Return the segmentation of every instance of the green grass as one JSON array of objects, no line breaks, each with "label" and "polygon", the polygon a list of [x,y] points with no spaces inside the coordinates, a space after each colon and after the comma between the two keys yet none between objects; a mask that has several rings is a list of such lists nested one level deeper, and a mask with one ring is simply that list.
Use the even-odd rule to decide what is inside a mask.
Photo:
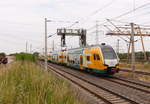
[{"label": "green grass", "polygon": [[36,55],[27,53],[17,53],[19,54],[14,54],[15,57],[18,62],[18,60],[25,61],[31,61],[35,62],[37,57]]},{"label": "green grass", "polygon": [[[138,71],[143,71],[150,72],[150,64],[148,63],[140,63],[136,62],[135,65],[135,70]],[[149,82],[150,82],[150,76],[144,75],[135,74],[135,78],[138,80]],[[125,72],[121,72],[121,70],[118,74],[117,72],[117,76],[125,77],[129,78],[133,78],[133,74],[131,73]],[[131,64],[128,64],[124,62],[121,62],[120,64],[120,68],[130,68],[131,70]]]},{"label": "green grass", "polygon": [[10,66],[12,67],[7,68],[7,70],[0,74],[0,104],[81,104],[81,101],[77,100],[77,98],[73,92],[70,88],[70,85],[65,81],[61,79],[57,78],[51,74],[46,71],[40,69],[38,66],[31,62],[17,62]]}]

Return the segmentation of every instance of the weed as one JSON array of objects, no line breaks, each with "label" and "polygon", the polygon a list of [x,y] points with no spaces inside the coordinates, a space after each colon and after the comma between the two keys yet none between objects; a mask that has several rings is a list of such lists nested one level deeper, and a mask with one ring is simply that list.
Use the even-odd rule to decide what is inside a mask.
[{"label": "weed", "polygon": [[70,88],[70,85],[65,81],[61,79],[57,78],[51,74],[45,71],[40,69],[37,65],[31,62],[27,62],[25,61],[24,63],[20,62],[13,63],[9,69],[1,74],[0,75],[0,104],[80,104],[81,102],[77,100],[77,99],[73,93],[72,90],[68,89]]}]

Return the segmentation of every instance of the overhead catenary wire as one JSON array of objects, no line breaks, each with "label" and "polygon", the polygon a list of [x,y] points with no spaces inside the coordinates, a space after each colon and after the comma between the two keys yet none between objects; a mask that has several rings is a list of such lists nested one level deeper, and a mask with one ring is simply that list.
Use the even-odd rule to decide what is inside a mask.
[{"label": "overhead catenary wire", "polygon": [[82,19],[78,21],[82,22],[81,21],[85,22],[89,19],[87,18],[91,18],[90,17],[95,15],[101,11],[102,11],[110,6],[115,2],[113,1],[117,1],[115,0],[111,0],[110,2],[101,7],[97,9],[87,16],[86,17],[85,21],[84,19],[85,17]]},{"label": "overhead catenary wire", "polygon": [[[108,20],[114,20],[122,17],[136,11],[146,6],[150,5],[150,3],[146,3],[136,8],[134,6],[134,9],[126,12],[118,16],[114,17]],[[99,26],[101,26],[107,23],[107,20],[104,21],[104,22],[98,25]],[[127,40],[119,36],[118,37],[122,39],[126,42],[129,42]],[[95,27],[93,26],[92,28],[88,28],[91,30]]]},{"label": "overhead catenary wire", "polygon": [[[103,10],[108,7],[113,3],[115,3],[113,2],[117,0],[111,0],[111,1],[102,7],[94,11],[89,15],[86,17],[89,18],[89,16],[92,16]],[[74,23],[70,26],[66,27],[69,28],[77,24],[77,23],[81,23],[79,22],[84,21],[84,19],[80,19],[82,20],[79,20]],[[62,22],[73,23],[71,21],[54,21],[55,22]],[[53,35],[52,33],[52,36],[57,34],[58,33],[54,33]],[[88,28],[87,30],[89,30]],[[49,36],[48,37],[49,39]],[[53,21],[52,21],[52,22],[53,22]]]},{"label": "overhead catenary wire", "polygon": [[134,9],[124,13],[116,17],[112,18],[113,19],[117,19],[129,14],[138,10],[146,6],[150,5],[150,1],[149,3],[146,3],[136,8],[134,8]]},{"label": "overhead catenary wire", "polygon": [[[131,13],[136,11],[146,6],[150,5],[150,1],[149,3],[146,3],[142,5],[137,7],[133,10],[128,11],[119,15],[115,17],[113,17],[110,19],[108,20],[115,20],[120,18]],[[103,24],[107,23],[107,20],[103,20],[105,21],[98,25],[100,26],[105,25]]]},{"label": "overhead catenary wire", "polygon": [[[124,13],[115,17],[114,17],[109,20],[113,20],[118,19],[129,14],[142,8],[146,6],[150,5],[150,3],[146,3],[136,8],[134,6],[134,10],[131,10]],[[87,31],[94,29],[96,26],[95,25],[87,29]],[[103,20],[105,21],[98,25],[101,26],[103,25],[108,22],[105,20]],[[92,13],[92,15],[96,15],[94,14],[99,12],[98,11],[96,11]],[[127,40],[121,37],[118,38],[120,38],[127,42]],[[54,36],[56,34],[55,32]],[[99,10],[100,10],[100,9],[99,8]],[[119,22],[120,22],[120,21],[119,20]],[[121,22],[122,22],[122,21],[121,20]]]},{"label": "overhead catenary wire", "polygon": [[[117,0],[110,0],[112,1],[108,3],[102,7],[98,9],[91,13],[88,17],[89,19],[89,16],[92,16],[103,10],[108,7],[113,3],[115,3],[113,2]],[[85,19],[82,19],[77,21],[71,25],[65,28],[70,28],[77,24],[77,22],[78,24],[80,20],[80,22]],[[53,36],[57,34],[57,32],[53,34],[48,36],[48,38]],[[90,29],[87,29],[88,32]],[[73,37],[68,38],[71,39]],[[92,28],[93,28],[93,27],[92,26]],[[95,28],[95,27],[94,26],[94,28]]]}]

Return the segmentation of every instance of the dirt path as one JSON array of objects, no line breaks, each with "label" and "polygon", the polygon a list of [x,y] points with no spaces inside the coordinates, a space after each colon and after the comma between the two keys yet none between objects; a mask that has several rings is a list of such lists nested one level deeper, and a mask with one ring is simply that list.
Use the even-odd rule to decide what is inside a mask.
[{"label": "dirt path", "polygon": [[13,56],[7,56],[8,60],[8,64],[14,61],[15,59],[15,57]]}]

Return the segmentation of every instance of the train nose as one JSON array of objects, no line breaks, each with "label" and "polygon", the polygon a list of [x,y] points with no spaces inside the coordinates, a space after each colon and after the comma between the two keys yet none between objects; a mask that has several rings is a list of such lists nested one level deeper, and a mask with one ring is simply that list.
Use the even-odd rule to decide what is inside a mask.
[{"label": "train nose", "polygon": [[105,59],[105,64],[109,66],[107,67],[115,67],[118,62],[118,60],[116,59]]},{"label": "train nose", "polygon": [[112,74],[120,72],[119,71],[119,69],[114,67],[108,67],[107,72],[108,74]]},{"label": "train nose", "polygon": [[116,68],[112,68],[111,71],[112,72],[116,72]]}]

